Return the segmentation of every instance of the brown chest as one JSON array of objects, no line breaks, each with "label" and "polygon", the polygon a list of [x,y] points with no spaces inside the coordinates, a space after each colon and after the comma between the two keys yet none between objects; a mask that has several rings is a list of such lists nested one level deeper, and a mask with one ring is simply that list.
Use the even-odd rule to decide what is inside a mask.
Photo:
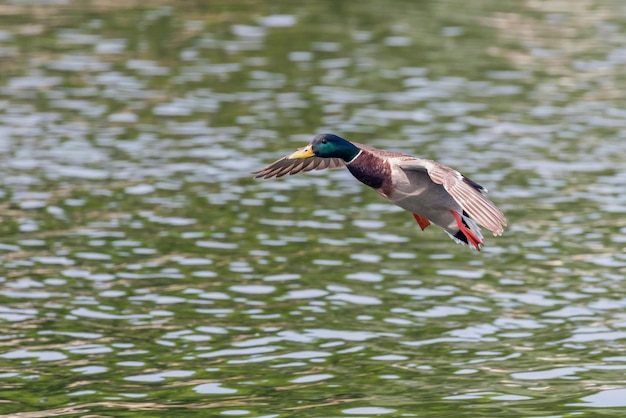
[{"label": "brown chest", "polygon": [[384,195],[389,195],[392,189],[391,174],[391,169],[388,162],[384,159],[365,151],[364,151],[346,166],[356,179],[373,188]]}]

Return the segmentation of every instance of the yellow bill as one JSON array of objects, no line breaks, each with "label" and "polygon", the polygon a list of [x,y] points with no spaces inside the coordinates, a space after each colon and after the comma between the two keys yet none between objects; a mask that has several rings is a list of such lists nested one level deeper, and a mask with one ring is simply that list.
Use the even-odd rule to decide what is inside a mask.
[{"label": "yellow bill", "polygon": [[287,159],[303,159],[308,158],[316,156],[315,155],[312,150],[312,146],[310,144],[305,147],[287,156]]}]

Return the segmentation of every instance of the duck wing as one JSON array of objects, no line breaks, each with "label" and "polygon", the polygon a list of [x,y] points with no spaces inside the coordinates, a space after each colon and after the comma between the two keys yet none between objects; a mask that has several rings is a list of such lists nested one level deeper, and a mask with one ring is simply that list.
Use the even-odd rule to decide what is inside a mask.
[{"label": "duck wing", "polygon": [[482,186],[453,169],[437,162],[412,157],[401,160],[398,165],[403,171],[415,171],[426,172],[427,174],[434,183],[441,184],[444,188],[454,199],[470,217],[489,230],[495,235],[501,235],[505,226],[507,225],[505,216],[484,194],[487,190]]},{"label": "duck wing", "polygon": [[256,172],[254,172],[255,178],[262,178],[266,179],[274,177],[281,177],[287,174],[293,175],[301,172],[305,172],[315,170],[320,170],[330,168],[338,168],[346,166],[344,162],[341,158],[329,158],[313,157],[302,159],[290,159],[285,156],[270,164],[264,168]]}]

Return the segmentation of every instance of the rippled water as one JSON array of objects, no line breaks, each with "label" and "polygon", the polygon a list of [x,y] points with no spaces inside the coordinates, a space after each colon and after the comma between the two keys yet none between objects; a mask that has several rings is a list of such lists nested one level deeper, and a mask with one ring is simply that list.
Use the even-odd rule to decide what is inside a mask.
[{"label": "rippled water", "polygon": [[[618,1],[541,2],[369,1],[355,3],[221,2],[166,2],[142,8],[120,3],[13,2],[0,6],[0,264],[0,417],[95,416],[291,416],[622,417],[626,408],[626,263],[625,246],[626,118],[626,7]],[[510,225],[502,238],[488,237],[481,253],[454,244],[441,230],[421,231],[408,214],[390,205],[342,171],[317,172],[267,181],[254,181],[250,173],[307,142],[315,132],[333,131],[352,140],[441,160],[490,188],[490,196],[506,213]]]}]

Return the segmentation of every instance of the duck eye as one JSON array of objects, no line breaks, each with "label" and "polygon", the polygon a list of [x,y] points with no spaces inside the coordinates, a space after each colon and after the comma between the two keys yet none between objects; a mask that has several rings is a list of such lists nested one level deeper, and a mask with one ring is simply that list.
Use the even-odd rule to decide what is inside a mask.
[{"label": "duck eye", "polygon": [[321,140],[322,144],[326,144],[327,143],[327,139],[323,139]]}]

